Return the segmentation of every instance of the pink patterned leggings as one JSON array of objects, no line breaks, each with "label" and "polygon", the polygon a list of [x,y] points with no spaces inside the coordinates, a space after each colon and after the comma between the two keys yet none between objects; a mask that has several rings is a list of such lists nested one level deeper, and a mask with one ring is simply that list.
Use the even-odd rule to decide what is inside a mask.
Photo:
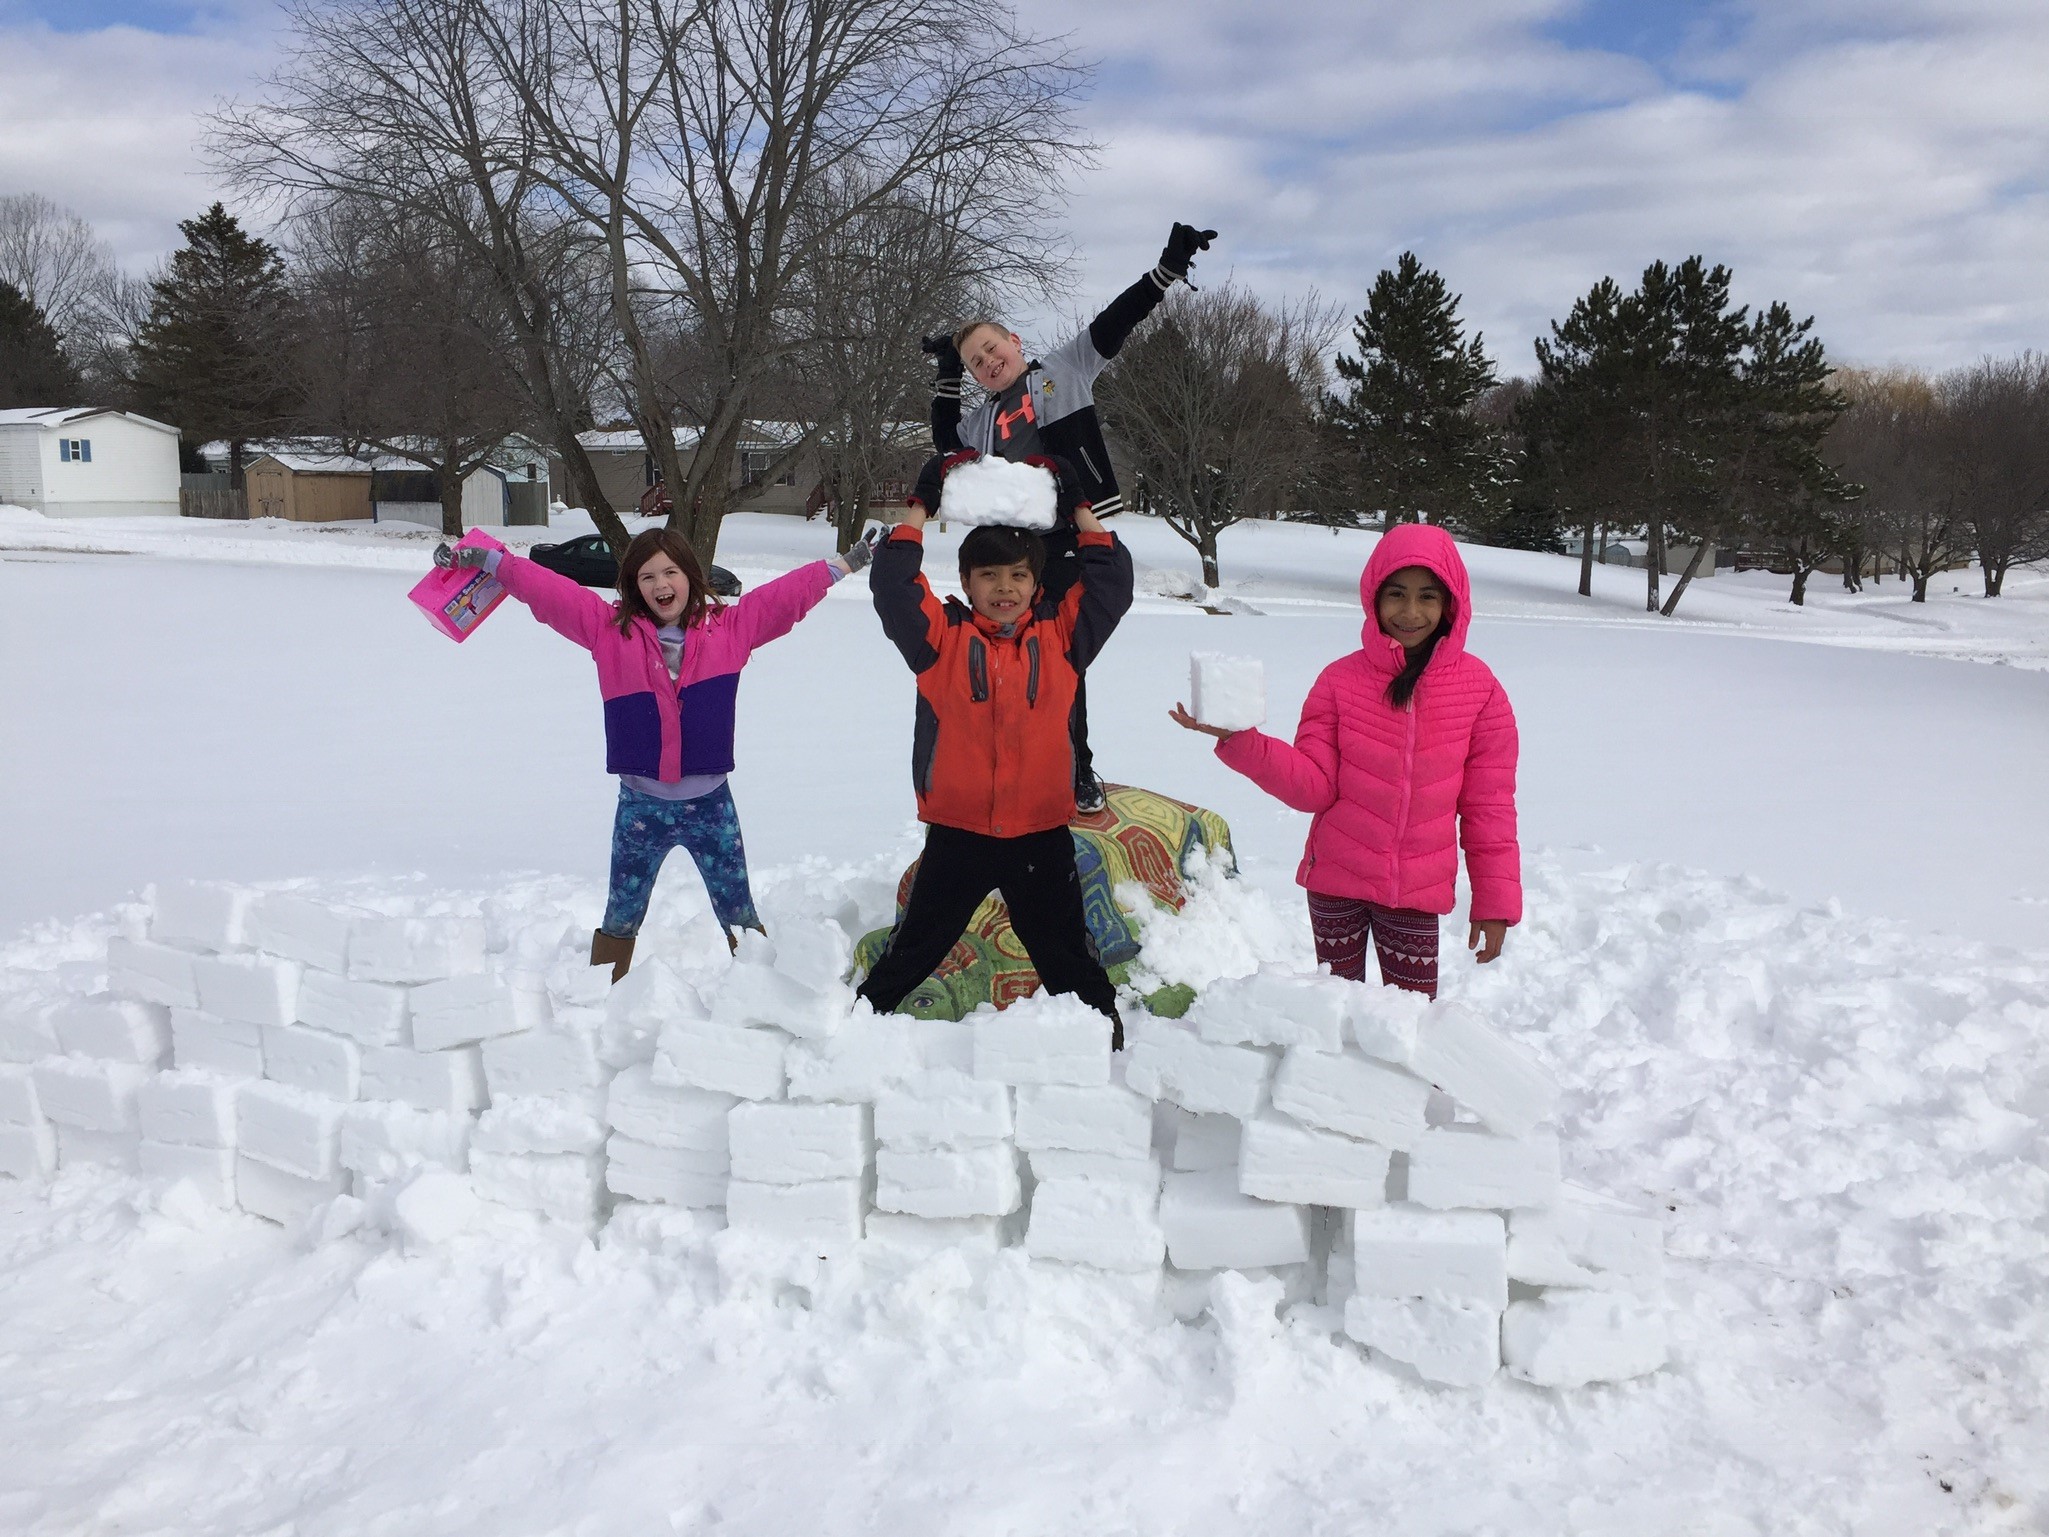
[{"label": "pink patterned leggings", "polygon": [[1307,896],[1318,961],[1329,965],[1334,975],[1363,982],[1365,978],[1365,952],[1369,935],[1376,952],[1383,984],[1436,997],[1438,976],[1439,918],[1433,913],[1382,906],[1356,899],[1311,892]]}]

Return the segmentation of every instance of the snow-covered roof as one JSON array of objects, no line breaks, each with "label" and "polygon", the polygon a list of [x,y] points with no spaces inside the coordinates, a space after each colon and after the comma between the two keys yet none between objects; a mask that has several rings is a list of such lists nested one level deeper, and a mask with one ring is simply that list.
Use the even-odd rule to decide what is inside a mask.
[{"label": "snow-covered roof", "polygon": [[176,434],[177,427],[135,413],[95,407],[26,407],[0,410],[0,426],[23,426],[58,427],[97,417],[116,417],[158,430]]},{"label": "snow-covered roof", "polygon": [[[737,446],[742,449],[787,448],[802,438],[806,430],[802,424],[784,421],[754,420],[745,424]],[[634,452],[644,450],[643,438],[637,429],[595,430],[578,434],[578,440],[588,451],[611,452]],[[702,438],[702,430],[691,427],[678,427],[674,430],[675,446],[682,451],[695,450]]]},{"label": "snow-covered roof", "polygon": [[249,462],[252,466],[257,460],[270,459],[297,473],[315,474],[336,473],[366,474],[377,469],[405,468],[405,462],[392,459],[375,460],[335,454],[323,455],[280,450],[256,453]]}]

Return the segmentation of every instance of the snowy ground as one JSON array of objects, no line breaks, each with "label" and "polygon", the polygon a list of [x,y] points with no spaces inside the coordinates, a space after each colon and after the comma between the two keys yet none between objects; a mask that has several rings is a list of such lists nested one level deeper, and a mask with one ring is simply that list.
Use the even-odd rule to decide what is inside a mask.
[{"label": "snowy ground", "polygon": [[[792,1275],[686,1220],[588,1242],[516,1223],[417,1258],[364,1239],[318,1243],[69,1172],[49,1191],[0,1185],[0,1531],[564,1533],[1917,1533],[2049,1530],[2049,1324],[2038,1283],[2049,1254],[2049,834],[2038,811],[2049,724],[2049,579],[2016,577],[1999,603],[1950,594],[1909,610],[1897,585],[1789,610],[1778,577],[1696,583],[1679,622],[1643,617],[1638,574],[1604,570],[1588,603],[1567,560],[1476,549],[1473,647],[1502,673],[1523,721],[1530,917],[1495,968],[1453,962],[1446,982],[1543,1054],[1567,1083],[1568,1177],[1671,1208],[1673,1366],[1644,1383],[1559,1396],[1500,1382],[1480,1395],[1427,1389],[1331,1340],[1329,1321],[1237,1281],[1198,1327],[1162,1321],[1152,1304],[1006,1261],[979,1272],[955,1256],[907,1276]],[[457,648],[404,609],[426,539],[239,526],[67,526],[0,514],[0,989],[11,995],[88,982],[116,906],[159,877],[309,878],[331,895],[425,894],[588,927],[598,910],[610,805],[587,661],[512,611]],[[1124,519],[1150,589],[1091,681],[1095,735],[1108,773],[1216,807],[1232,821],[1247,878],[1204,901],[1154,947],[1193,980],[1307,952],[1293,870],[1305,820],[1260,798],[1164,720],[1194,648],[1262,655],[1283,729],[1321,664],[1357,641],[1356,577],[1371,536],[1262,525],[1226,536],[1227,617],[1184,603],[1193,558],[1161,528]],[[852,587],[749,668],[736,785],[769,914],[876,887],[910,849],[909,681]],[[735,519],[721,561],[751,580],[821,551],[818,524]],[[701,943],[695,882],[669,880],[649,944]]]}]

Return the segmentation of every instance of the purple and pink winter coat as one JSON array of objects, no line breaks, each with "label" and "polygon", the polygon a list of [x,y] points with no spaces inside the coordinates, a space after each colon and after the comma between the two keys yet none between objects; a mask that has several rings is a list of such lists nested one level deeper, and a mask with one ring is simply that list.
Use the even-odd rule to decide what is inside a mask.
[{"label": "purple and pink winter coat", "polygon": [[832,583],[832,567],[825,561],[812,562],[761,586],[705,616],[688,634],[678,677],[668,673],[654,623],[637,616],[623,635],[617,623],[617,604],[561,575],[509,553],[501,558],[495,575],[509,593],[529,606],[539,620],[593,654],[603,701],[608,771],[673,782],[687,776],[730,772],[734,766],[735,705],[740,671],[755,648],[785,634],[823,598]]},{"label": "purple and pink winter coat", "polygon": [[[1361,648],[1324,669],[1306,699],[1293,746],[1255,730],[1239,731],[1218,742],[1217,757],[1290,806],[1314,814],[1297,882],[1313,892],[1440,914],[1453,910],[1459,845],[1465,849],[1473,920],[1520,921],[1522,902],[1515,796],[1518,732],[1507,697],[1487,665],[1464,650],[1471,605],[1469,577],[1452,539],[1435,525],[1398,525],[1381,538],[1362,575],[1359,592],[1367,615]],[[1386,689],[1406,659],[1403,646],[1379,630],[1375,609],[1378,589],[1395,571],[1425,566],[1445,585],[1450,630],[1438,642],[1405,711],[1389,703]]]}]

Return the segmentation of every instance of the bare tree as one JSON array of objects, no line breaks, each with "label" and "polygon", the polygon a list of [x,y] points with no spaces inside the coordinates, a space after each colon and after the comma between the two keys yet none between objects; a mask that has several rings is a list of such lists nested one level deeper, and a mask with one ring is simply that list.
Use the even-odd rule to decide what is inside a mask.
[{"label": "bare tree", "polygon": [[1097,390],[1105,420],[1148,510],[1161,516],[1200,556],[1205,586],[1221,584],[1217,542],[1220,531],[1249,517],[1275,515],[1298,507],[1320,443],[1315,411],[1326,381],[1323,360],[1341,321],[1341,312],[1314,296],[1276,308],[1231,283],[1196,292],[1177,288],[1126,347]]},{"label": "bare tree", "polygon": [[298,361],[305,427],[353,452],[365,449],[413,463],[436,475],[444,535],[460,537],[464,482],[501,452],[507,438],[523,426],[527,403],[502,334],[502,313],[493,281],[430,220],[394,225],[379,211],[344,204],[300,221],[295,265],[305,332]]},{"label": "bare tree", "polygon": [[2006,573],[2014,563],[2049,558],[2049,356],[2027,352],[2011,359],[1988,359],[1944,377],[1941,396],[1954,425],[1957,452],[1967,481],[1965,515],[1980,563],[1986,597],[2000,596]]},{"label": "bare tree", "polygon": [[604,493],[578,434],[592,425],[592,399],[617,350],[609,256],[582,221],[564,212],[536,167],[537,145],[516,94],[488,66],[486,13],[498,0],[372,0],[355,6],[296,0],[286,63],[268,82],[260,101],[226,109],[215,121],[210,148],[217,160],[248,187],[269,191],[289,211],[317,211],[337,201],[382,208],[395,220],[430,222],[492,282],[528,411],[565,467],[571,495],[585,508],[617,552],[630,536]]},{"label": "bare tree", "polygon": [[1969,558],[1971,544],[1967,505],[1968,473],[1952,414],[1940,390],[1924,376],[1904,369],[1861,373],[1844,369],[1836,381],[1849,403],[1826,439],[1826,453],[1843,478],[1865,487],[1860,525],[1868,547],[1891,554],[1903,576],[1913,583],[1912,601],[1924,602],[1932,576]]},{"label": "bare tree", "polygon": [[[731,499],[731,467],[762,381],[804,344],[801,302],[805,273],[826,255],[840,227],[880,204],[914,204],[957,230],[965,246],[1005,250],[1051,213],[1065,168],[1080,150],[1068,107],[1081,75],[1065,53],[1018,30],[1004,6],[982,0],[624,0],[602,7],[583,0],[478,0],[493,78],[516,98],[547,189],[602,241],[611,263],[614,312],[627,359],[633,413],[674,496],[673,522],[708,557]],[[697,450],[685,470],[671,437],[652,343],[635,300],[638,290],[667,293],[713,360]]]},{"label": "bare tree", "polygon": [[0,281],[9,282],[38,308],[76,353],[79,343],[90,334],[99,295],[116,274],[111,254],[89,223],[75,213],[36,193],[0,194]]}]

